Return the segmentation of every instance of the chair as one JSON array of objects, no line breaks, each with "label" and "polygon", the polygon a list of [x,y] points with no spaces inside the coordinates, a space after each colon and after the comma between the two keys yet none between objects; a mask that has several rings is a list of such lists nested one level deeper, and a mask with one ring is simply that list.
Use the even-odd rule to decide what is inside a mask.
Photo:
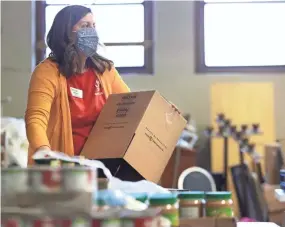
[{"label": "chair", "polygon": [[185,190],[196,191],[216,191],[216,185],[214,180],[211,174],[206,170],[202,168],[198,167],[191,167],[189,168],[184,170],[179,177],[178,182],[178,189],[180,190],[187,189]]}]

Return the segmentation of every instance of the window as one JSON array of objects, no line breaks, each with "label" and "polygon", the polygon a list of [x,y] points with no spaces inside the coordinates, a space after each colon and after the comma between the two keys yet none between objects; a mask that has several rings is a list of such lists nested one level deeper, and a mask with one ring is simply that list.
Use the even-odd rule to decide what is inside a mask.
[{"label": "window", "polygon": [[99,47],[99,53],[113,61],[119,72],[124,73],[148,73],[152,74],[153,70],[153,65],[152,61],[153,57],[152,38],[153,33],[152,28],[152,1],[134,0],[60,0],[47,0],[45,1],[37,1],[37,62],[39,62],[45,58],[50,53],[50,49],[45,45],[46,36],[51,27],[55,16],[60,10],[68,5],[75,4],[80,4],[85,6],[91,8],[96,20],[97,31],[98,31],[100,42],[105,43]]},{"label": "window", "polygon": [[225,0],[204,0],[196,3],[196,67],[196,72],[285,72],[285,31],[284,27],[285,17],[285,1],[283,0]]}]

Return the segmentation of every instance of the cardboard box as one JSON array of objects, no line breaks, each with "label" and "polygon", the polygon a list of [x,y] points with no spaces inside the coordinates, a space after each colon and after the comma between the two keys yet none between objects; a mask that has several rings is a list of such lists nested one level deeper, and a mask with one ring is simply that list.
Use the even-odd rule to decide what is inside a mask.
[{"label": "cardboard box", "polygon": [[277,143],[272,143],[274,144],[266,144],[265,147],[265,159],[264,157],[265,162],[266,180],[267,183],[272,185],[279,184],[280,182],[280,170],[283,166],[283,155],[281,149],[281,145]]},{"label": "cardboard box", "polygon": [[81,154],[89,159],[96,159],[102,161],[110,170],[114,176],[124,180],[135,181],[145,179],[157,183],[160,179],[163,172],[174,150],[176,144],[186,124],[186,120],[173,108],[171,104],[156,91],[144,91],[142,92],[136,92],[110,95],[100,115],[97,120],[83,149]]},{"label": "cardboard box", "polygon": [[279,185],[274,185],[264,184],[263,186],[264,194],[268,207],[269,217],[270,221],[280,225],[282,224],[284,220],[285,204],[284,202],[280,202],[276,199],[275,194],[275,189],[281,188],[280,187]]},{"label": "cardboard box", "polygon": [[180,227],[236,227],[237,225],[236,220],[233,218],[198,218],[196,219],[180,219]]}]

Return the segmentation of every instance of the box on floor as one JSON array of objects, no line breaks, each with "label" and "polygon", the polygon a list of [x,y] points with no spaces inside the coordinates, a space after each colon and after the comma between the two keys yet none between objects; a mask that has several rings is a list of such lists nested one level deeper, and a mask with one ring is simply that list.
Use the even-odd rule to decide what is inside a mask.
[{"label": "box on floor", "polygon": [[275,223],[281,226],[283,224],[285,216],[285,203],[283,202],[279,202],[275,197],[275,189],[279,188],[281,187],[277,185],[273,185],[265,184],[263,188],[264,190],[264,195],[268,206],[269,216],[270,221]]},{"label": "box on floor", "polygon": [[158,183],[165,168],[173,152],[177,142],[183,130],[186,125],[186,121],[181,114],[176,111],[171,104],[156,91],[143,91],[121,94],[116,94],[110,95],[90,134],[81,154],[89,159],[96,159],[102,161],[111,172],[115,176],[123,180],[134,181],[145,179],[153,182]]},{"label": "box on floor", "polygon": [[279,184],[280,182],[280,170],[284,165],[283,155],[281,149],[282,151],[281,145],[278,143],[274,143],[270,144],[266,144],[265,147],[265,158],[264,156],[265,163],[265,167],[267,183],[271,185]]}]

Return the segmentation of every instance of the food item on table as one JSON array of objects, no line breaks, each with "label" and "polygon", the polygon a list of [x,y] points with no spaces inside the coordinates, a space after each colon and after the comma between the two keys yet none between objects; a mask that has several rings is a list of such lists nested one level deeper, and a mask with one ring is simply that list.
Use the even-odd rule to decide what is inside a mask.
[{"label": "food item on table", "polygon": [[170,220],[172,226],[179,226],[179,205],[178,201],[177,196],[178,195],[169,193],[165,194],[155,194],[149,197],[149,206],[155,208],[160,208],[161,210],[161,215],[169,220]]},{"label": "food item on table", "polygon": [[161,210],[160,209],[150,208],[143,211],[133,211],[129,210],[123,211],[121,212],[122,222],[122,227],[159,227],[160,222],[160,218],[159,220]]},{"label": "food item on table", "polygon": [[205,208],[206,216],[209,217],[234,217],[233,205],[232,194],[231,192],[226,191],[224,192],[210,192],[206,193],[206,204]]},{"label": "food item on table", "polygon": [[41,193],[47,193],[60,192],[62,189],[62,176],[61,169],[60,167],[40,166],[35,166],[33,167],[28,169],[30,180],[32,192]]},{"label": "food item on table", "polygon": [[71,167],[63,166],[61,172],[62,170],[63,184],[63,188],[65,191],[76,192],[81,191],[92,192],[97,189],[97,171],[91,168],[81,166]]},{"label": "food item on table", "polygon": [[205,193],[204,192],[196,191],[189,191],[187,192],[181,192],[178,194],[179,202],[179,212],[180,218],[199,218],[204,216],[205,195]]},{"label": "food item on table", "polygon": [[2,168],[1,171],[1,193],[4,195],[11,194],[24,193],[29,191],[28,171],[24,168],[16,167],[10,167],[8,168]]}]

